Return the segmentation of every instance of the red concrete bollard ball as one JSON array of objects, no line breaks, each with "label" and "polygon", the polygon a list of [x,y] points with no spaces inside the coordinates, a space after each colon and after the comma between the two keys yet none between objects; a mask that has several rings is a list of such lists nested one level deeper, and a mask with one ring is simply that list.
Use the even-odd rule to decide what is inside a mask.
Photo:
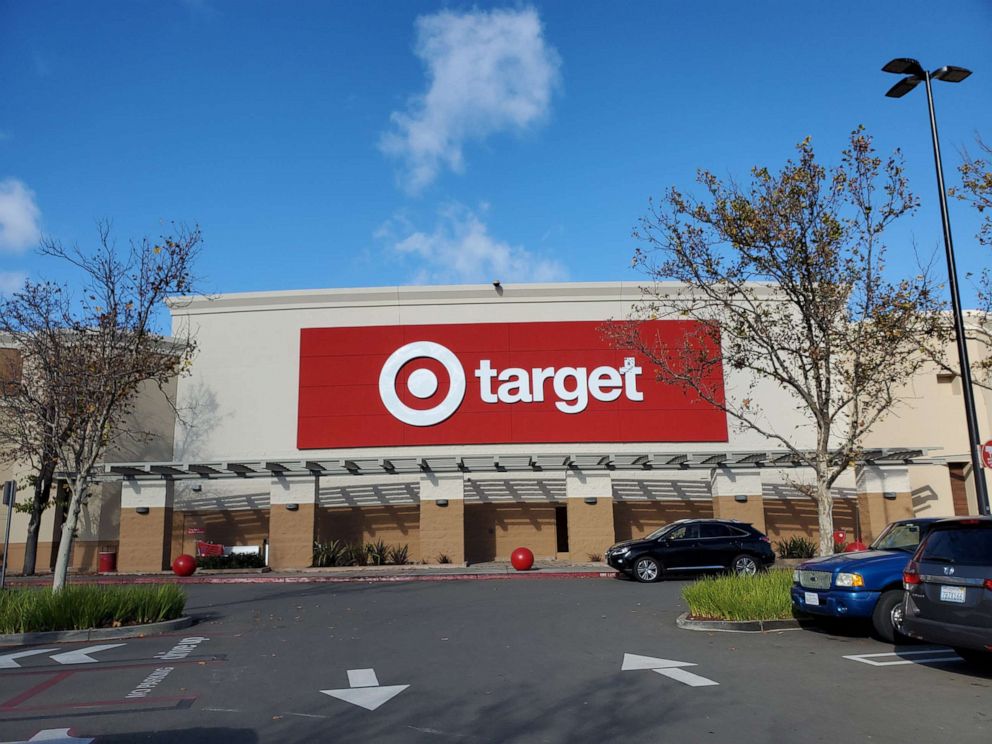
[{"label": "red concrete bollard ball", "polygon": [[867,550],[867,546],[863,542],[859,541],[855,541],[846,546],[845,552],[852,552],[863,551]]},{"label": "red concrete bollard ball", "polygon": [[529,548],[521,547],[513,551],[511,558],[511,563],[517,571],[525,571],[531,569],[534,563],[534,554]]},{"label": "red concrete bollard ball", "polygon": [[196,560],[192,555],[184,554],[177,557],[172,564],[172,569],[175,574],[182,577],[187,577],[192,575],[198,566]]}]

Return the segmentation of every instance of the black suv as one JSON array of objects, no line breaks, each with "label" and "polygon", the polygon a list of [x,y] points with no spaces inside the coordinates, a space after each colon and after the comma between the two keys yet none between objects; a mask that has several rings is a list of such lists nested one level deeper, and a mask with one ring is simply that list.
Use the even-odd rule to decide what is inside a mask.
[{"label": "black suv", "polygon": [[934,524],[904,571],[903,580],[905,591],[901,631],[907,635],[931,643],[949,645],[966,660],[986,665],[992,663],[992,517],[973,517],[942,520]]},{"label": "black suv", "polygon": [[722,570],[731,570],[739,574],[751,575],[774,564],[775,556],[768,538],[749,524],[732,520],[704,519],[687,519],[668,524],[643,539],[620,542],[606,551],[606,562],[615,569],[628,574],[642,582],[656,582],[663,573]]}]

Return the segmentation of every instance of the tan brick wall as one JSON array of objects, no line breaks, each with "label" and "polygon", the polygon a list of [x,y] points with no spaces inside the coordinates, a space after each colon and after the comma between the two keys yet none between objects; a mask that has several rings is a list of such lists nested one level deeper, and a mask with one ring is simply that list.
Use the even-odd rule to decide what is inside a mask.
[{"label": "tan brick wall", "polygon": [[583,498],[570,498],[566,499],[567,511],[570,560],[579,562],[591,560],[591,556],[598,556],[601,560],[607,548],[616,543],[612,495],[597,497],[596,504],[587,504]]},{"label": "tan brick wall", "polygon": [[322,507],[318,511],[317,540],[323,542],[338,540],[350,544],[363,544],[380,540],[391,546],[408,546],[410,560],[416,562],[421,559],[420,542],[420,508],[416,505],[365,507]]},{"label": "tan brick wall", "polygon": [[747,502],[736,501],[735,496],[713,496],[713,516],[722,519],[733,519],[752,524],[758,530],[765,532],[765,517],[762,495],[747,495]]},{"label": "tan brick wall", "polygon": [[555,506],[550,504],[479,504],[473,503],[466,506],[465,517],[466,558],[469,563],[475,563],[495,560],[508,561],[513,551],[519,547],[528,547],[538,559],[552,559],[556,557],[557,542],[555,516]]},{"label": "tan brick wall", "polygon": [[911,493],[905,492],[895,492],[895,499],[885,499],[882,493],[862,493],[858,495],[862,536],[862,542],[869,543],[877,537],[888,523],[896,520],[910,518],[914,515]]},{"label": "tan brick wall", "polygon": [[173,511],[172,507],[151,507],[148,514],[138,514],[134,508],[121,509],[120,520],[120,541],[117,564],[121,572],[138,572],[159,571],[168,568],[171,561],[171,552]]},{"label": "tan brick wall", "polygon": [[619,541],[642,538],[664,525],[680,519],[693,518],[709,518],[713,516],[713,505],[711,500],[675,501],[645,501],[615,502],[614,507],[614,527],[616,540]]},{"label": "tan brick wall", "polygon": [[269,565],[275,569],[305,568],[312,565],[314,540],[316,536],[316,504],[300,503],[296,511],[290,511],[285,504],[273,504],[270,510],[269,525]]},{"label": "tan brick wall", "polygon": [[[197,541],[211,542],[227,546],[260,546],[268,539],[269,529],[269,509],[240,509],[225,511],[175,511],[173,519],[172,547],[174,556],[183,553],[195,555]],[[188,534],[188,529],[203,529],[205,533],[193,535]]]},{"label": "tan brick wall", "polygon": [[[781,542],[795,536],[805,537],[815,542],[819,540],[818,519],[816,502],[812,499],[799,498],[793,499],[784,499],[764,498],[766,533],[773,543]],[[855,531],[854,508],[853,499],[835,499],[833,508],[834,524],[835,530],[840,529],[846,531],[848,542],[854,541]]]},{"label": "tan brick wall", "polygon": [[453,564],[466,562],[465,505],[463,499],[450,499],[447,506],[440,506],[433,500],[421,500],[419,524],[420,552],[421,558],[428,563],[437,563],[439,555],[445,554]]}]

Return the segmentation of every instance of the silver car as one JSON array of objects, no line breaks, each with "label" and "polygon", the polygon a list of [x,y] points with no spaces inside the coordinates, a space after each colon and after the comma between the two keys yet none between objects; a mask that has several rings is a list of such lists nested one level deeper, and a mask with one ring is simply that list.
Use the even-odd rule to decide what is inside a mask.
[{"label": "silver car", "polygon": [[992,517],[972,517],[943,520],[934,524],[904,571],[903,581],[905,590],[901,631],[907,635],[927,642],[951,646],[963,658],[974,663],[992,666]]}]

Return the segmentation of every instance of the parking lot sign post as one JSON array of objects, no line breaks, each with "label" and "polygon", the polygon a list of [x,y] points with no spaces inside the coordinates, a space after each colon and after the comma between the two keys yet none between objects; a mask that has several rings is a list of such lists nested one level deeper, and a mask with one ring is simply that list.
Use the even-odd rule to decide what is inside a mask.
[{"label": "parking lot sign post", "polygon": [[3,504],[7,507],[7,511],[2,562],[0,565],[0,591],[4,588],[8,560],[11,520],[16,498],[16,482],[12,480],[5,482],[3,488]]}]

